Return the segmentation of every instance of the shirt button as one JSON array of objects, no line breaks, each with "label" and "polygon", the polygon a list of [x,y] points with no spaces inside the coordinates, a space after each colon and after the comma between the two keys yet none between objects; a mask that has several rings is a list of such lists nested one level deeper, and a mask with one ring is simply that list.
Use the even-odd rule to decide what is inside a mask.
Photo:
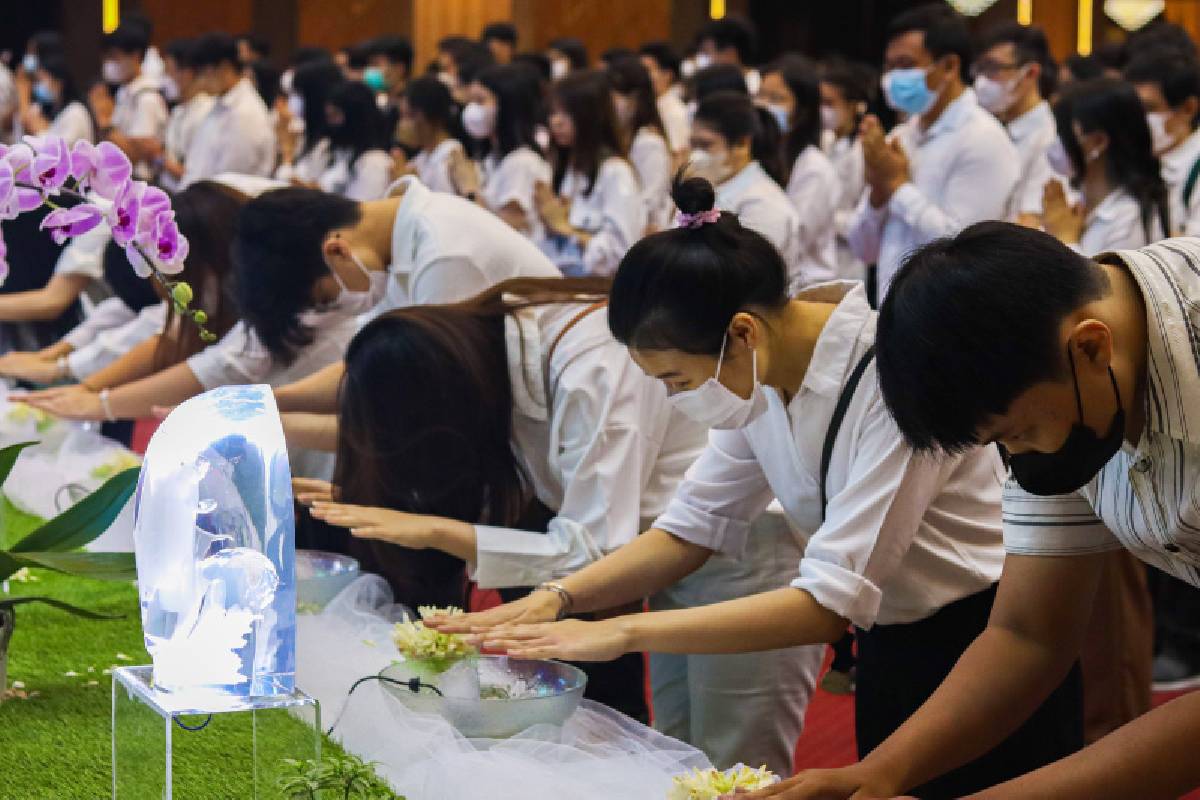
[{"label": "shirt button", "polygon": [[1147,457],[1144,457],[1135,462],[1134,467],[1135,470],[1141,473],[1146,473],[1151,469],[1152,463],[1151,459]]},{"label": "shirt button", "polygon": [[1181,549],[1180,546],[1174,543],[1169,543],[1164,546],[1164,549],[1168,552],[1174,554],[1180,552]]}]

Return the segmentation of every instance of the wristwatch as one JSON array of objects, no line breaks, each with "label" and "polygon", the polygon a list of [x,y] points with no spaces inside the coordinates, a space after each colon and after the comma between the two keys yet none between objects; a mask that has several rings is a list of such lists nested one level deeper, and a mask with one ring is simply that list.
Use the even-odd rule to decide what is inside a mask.
[{"label": "wristwatch", "polygon": [[570,612],[574,604],[573,596],[559,582],[544,582],[537,586],[534,591],[550,591],[556,593],[560,599],[560,607],[556,615],[556,622],[564,619]]}]

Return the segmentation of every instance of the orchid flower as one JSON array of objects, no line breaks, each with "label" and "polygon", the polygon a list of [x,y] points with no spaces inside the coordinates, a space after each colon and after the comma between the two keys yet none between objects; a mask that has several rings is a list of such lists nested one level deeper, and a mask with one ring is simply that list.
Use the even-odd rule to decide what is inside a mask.
[{"label": "orchid flower", "polygon": [[89,189],[107,200],[114,200],[132,175],[132,166],[129,160],[119,148],[107,141],[94,146],[85,140],[79,140],[71,152],[71,174],[77,181],[81,190]]},{"label": "orchid flower", "polygon": [[53,211],[44,218],[40,225],[41,229],[48,230],[55,243],[61,245],[68,239],[83,234],[97,227],[103,220],[103,212],[93,204],[84,203],[68,208],[60,208]]},{"label": "orchid flower", "polygon": [[72,166],[71,152],[64,139],[55,136],[33,137],[26,136],[25,141],[34,153],[31,171],[34,184],[46,194],[56,194],[71,176]]},{"label": "orchid flower", "polygon": [[0,194],[0,219],[13,219],[20,214],[38,208],[43,202],[42,194],[35,183],[30,171],[35,158],[33,150],[25,143],[8,147],[0,161]]}]

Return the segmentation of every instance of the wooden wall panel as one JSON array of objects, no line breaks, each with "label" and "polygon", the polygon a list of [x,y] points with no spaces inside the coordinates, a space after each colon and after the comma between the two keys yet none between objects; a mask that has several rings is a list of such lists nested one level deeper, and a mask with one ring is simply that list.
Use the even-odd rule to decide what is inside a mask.
[{"label": "wooden wall panel", "polygon": [[1076,51],[1077,2],[1073,0],[1033,0],[1033,23],[1043,28],[1046,34],[1051,51],[1055,58],[1060,61]]},{"label": "wooden wall panel", "polygon": [[[511,20],[513,15],[513,0],[414,0],[411,38],[414,46],[416,71],[421,71],[425,65],[436,57],[436,45],[439,40],[450,35],[462,35],[476,39],[489,22]],[[523,41],[519,44],[524,48],[528,43]]]},{"label": "wooden wall panel", "polygon": [[[593,60],[606,49],[617,46],[634,47],[646,41],[672,38],[672,0],[608,0],[593,2],[589,0],[513,0],[513,18],[521,32],[521,49],[543,49],[551,39],[564,36],[574,36],[584,41]],[[701,0],[679,0],[694,3]]]},{"label": "wooden wall panel", "polygon": [[218,30],[236,34],[253,28],[253,4],[247,0],[139,0],[135,3],[127,0],[122,3],[122,9],[136,8],[154,23],[154,43],[161,45],[178,38],[192,37],[209,31]]},{"label": "wooden wall panel", "polygon": [[1186,29],[1194,41],[1200,41],[1200,4],[1193,0],[1166,0],[1165,18],[1169,21],[1179,25]]},{"label": "wooden wall panel", "polygon": [[365,39],[387,33],[410,34],[412,3],[405,0],[297,0],[297,43],[302,45],[321,46],[334,50]]}]

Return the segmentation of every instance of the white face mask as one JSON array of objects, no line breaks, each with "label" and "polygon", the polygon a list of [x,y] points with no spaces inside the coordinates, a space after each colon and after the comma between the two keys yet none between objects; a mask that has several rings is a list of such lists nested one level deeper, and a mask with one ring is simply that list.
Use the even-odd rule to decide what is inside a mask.
[{"label": "white face mask", "polygon": [[1013,103],[1012,90],[1018,78],[1006,84],[992,79],[983,74],[976,76],[973,87],[978,101],[983,108],[995,115],[1003,114]]},{"label": "white face mask", "polygon": [[1073,179],[1075,176],[1075,170],[1074,165],[1067,153],[1061,139],[1056,138],[1048,149],[1046,155],[1051,168],[1058,174],[1068,179]]},{"label": "white face mask", "polygon": [[769,111],[775,119],[781,133],[786,134],[789,130],[790,126],[789,121],[790,113],[784,105],[767,103],[762,106]]},{"label": "white face mask", "polygon": [[340,288],[338,296],[327,310],[334,311],[356,316],[370,311],[382,301],[386,294],[390,274],[387,270],[374,271],[368,270],[359,258],[352,253],[348,256],[360,271],[368,278],[369,284],[367,289],[357,291],[349,289],[336,271],[331,268],[329,269]]},{"label": "white face mask", "polygon": [[709,54],[702,52],[698,52],[694,59],[695,70],[697,71],[705,69],[713,65],[713,59]]},{"label": "white face mask", "polygon": [[690,152],[688,161],[689,175],[704,178],[715,186],[726,180],[729,176],[728,157],[724,153],[718,157],[705,150],[695,149]]},{"label": "white face mask", "polygon": [[102,66],[102,75],[104,82],[111,84],[123,84],[125,81],[125,70],[122,64],[115,60],[105,60]]},{"label": "white face mask", "polygon": [[556,59],[551,62],[551,74],[552,80],[557,81],[567,76],[570,72],[570,64],[567,60],[561,59]]},{"label": "white face mask", "polygon": [[822,105],[820,109],[822,129],[825,130],[836,131],[840,126],[841,121],[839,112],[835,107],[827,105]]},{"label": "white face mask", "polygon": [[463,108],[462,119],[465,130],[473,138],[482,140],[490,138],[495,131],[496,110],[494,106],[485,105],[475,102],[470,102]]},{"label": "white face mask", "polygon": [[287,98],[287,103],[289,112],[293,118],[303,120],[305,108],[303,96],[295,93],[290,93]]},{"label": "white face mask", "polygon": [[1152,148],[1156,156],[1160,155],[1172,149],[1176,143],[1166,129],[1168,113],[1160,111],[1146,114],[1146,119],[1152,138]]},{"label": "white face mask", "polygon": [[734,429],[744,427],[750,420],[756,405],[756,397],[761,391],[757,373],[757,352],[752,350],[752,367],[754,374],[754,384],[750,397],[742,399],[718,380],[728,339],[726,332],[718,360],[715,374],[698,387],[671,395],[667,398],[673,407],[700,425],[714,429]]}]

